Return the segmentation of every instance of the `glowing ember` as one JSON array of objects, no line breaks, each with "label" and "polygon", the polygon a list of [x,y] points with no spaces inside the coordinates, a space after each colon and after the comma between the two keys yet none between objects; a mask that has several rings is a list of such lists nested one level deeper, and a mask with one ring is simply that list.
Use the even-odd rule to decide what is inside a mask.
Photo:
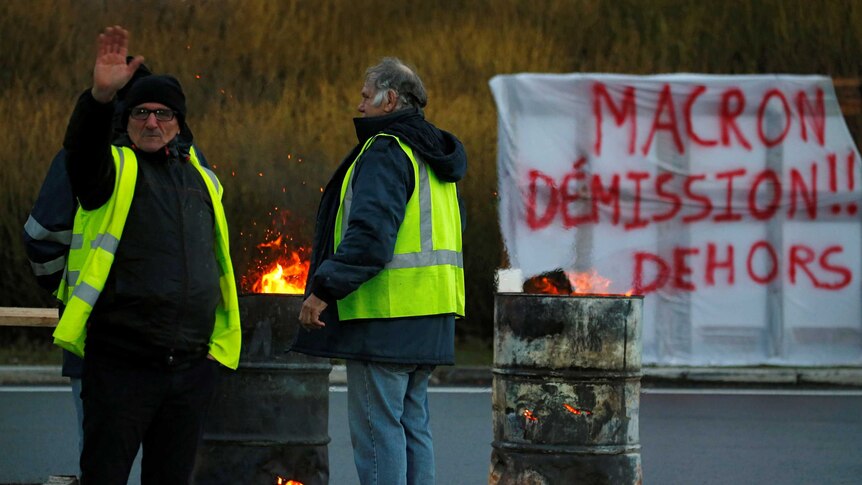
[{"label": "glowing ember", "polygon": [[578,409],[568,404],[564,403],[563,405],[567,410],[573,414],[578,415],[592,415],[591,411]]},{"label": "glowing ember", "polygon": [[525,409],[523,413],[524,416],[528,422],[530,421],[534,422],[538,421],[538,419],[533,413],[531,410]]},{"label": "glowing ember", "polygon": [[303,485],[303,483],[298,481],[292,480],[287,479],[277,475],[275,485]]}]

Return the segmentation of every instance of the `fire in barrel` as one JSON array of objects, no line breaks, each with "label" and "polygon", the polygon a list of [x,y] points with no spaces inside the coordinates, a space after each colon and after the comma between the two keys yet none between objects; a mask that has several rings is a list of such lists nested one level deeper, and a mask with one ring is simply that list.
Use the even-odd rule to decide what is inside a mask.
[{"label": "fire in barrel", "polygon": [[601,289],[601,282],[593,276],[584,280],[582,275],[551,275],[534,279],[524,284],[525,290],[547,294],[498,293],[495,300],[495,328],[492,402],[494,439],[489,483],[493,485],[550,485],[574,483],[597,484],[639,484],[642,480],[638,423],[641,368],[640,340],[642,315],[642,296],[581,294],[589,290]]},{"label": "fire in barrel", "polygon": [[195,484],[325,485],[329,479],[328,450],[328,376],[332,368],[329,360],[289,352],[299,329],[298,317],[308,268],[307,248],[291,248],[289,237],[280,236],[257,247],[268,258],[257,262],[241,280],[242,293],[239,298],[242,327],[242,350],[238,370],[224,372],[210,409],[196,466]]}]

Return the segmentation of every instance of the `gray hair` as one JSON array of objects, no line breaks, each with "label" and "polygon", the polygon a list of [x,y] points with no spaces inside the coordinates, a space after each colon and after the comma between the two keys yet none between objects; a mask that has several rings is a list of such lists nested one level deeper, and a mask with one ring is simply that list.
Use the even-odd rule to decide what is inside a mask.
[{"label": "gray hair", "polygon": [[418,108],[424,108],[427,103],[427,94],[420,78],[414,71],[397,58],[393,57],[384,57],[380,63],[367,69],[365,76],[366,83],[374,87],[376,93],[372,102],[373,106],[379,106],[382,102],[386,93],[390,90],[394,91],[397,97],[396,110],[413,107]]}]

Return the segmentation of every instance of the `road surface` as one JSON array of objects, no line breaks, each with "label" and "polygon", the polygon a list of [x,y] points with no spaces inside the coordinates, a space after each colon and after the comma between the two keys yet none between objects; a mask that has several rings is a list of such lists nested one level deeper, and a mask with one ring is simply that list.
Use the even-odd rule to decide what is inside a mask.
[{"label": "road surface", "polygon": [[[665,485],[682,484],[858,484],[862,475],[862,452],[858,443],[862,432],[862,390],[787,390],[643,389],[639,420],[644,483]],[[49,475],[74,474],[77,456],[74,412],[67,387],[0,387],[0,483],[42,483]],[[490,388],[432,388],[431,401],[432,422],[438,466],[438,483],[448,485],[486,484],[492,442]],[[331,485],[357,484],[347,428],[345,388],[335,386],[330,394],[330,455]],[[137,467],[129,484],[138,485]]]}]

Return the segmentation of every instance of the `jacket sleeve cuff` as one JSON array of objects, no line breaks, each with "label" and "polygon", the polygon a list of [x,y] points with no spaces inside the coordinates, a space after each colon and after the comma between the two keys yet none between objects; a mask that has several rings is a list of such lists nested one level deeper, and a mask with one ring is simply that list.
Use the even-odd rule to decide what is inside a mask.
[{"label": "jacket sleeve cuff", "polygon": [[307,292],[310,294],[314,294],[318,298],[322,300],[328,304],[326,305],[332,305],[336,303],[337,299],[327,290],[323,286],[319,284],[312,283],[309,291]]}]

